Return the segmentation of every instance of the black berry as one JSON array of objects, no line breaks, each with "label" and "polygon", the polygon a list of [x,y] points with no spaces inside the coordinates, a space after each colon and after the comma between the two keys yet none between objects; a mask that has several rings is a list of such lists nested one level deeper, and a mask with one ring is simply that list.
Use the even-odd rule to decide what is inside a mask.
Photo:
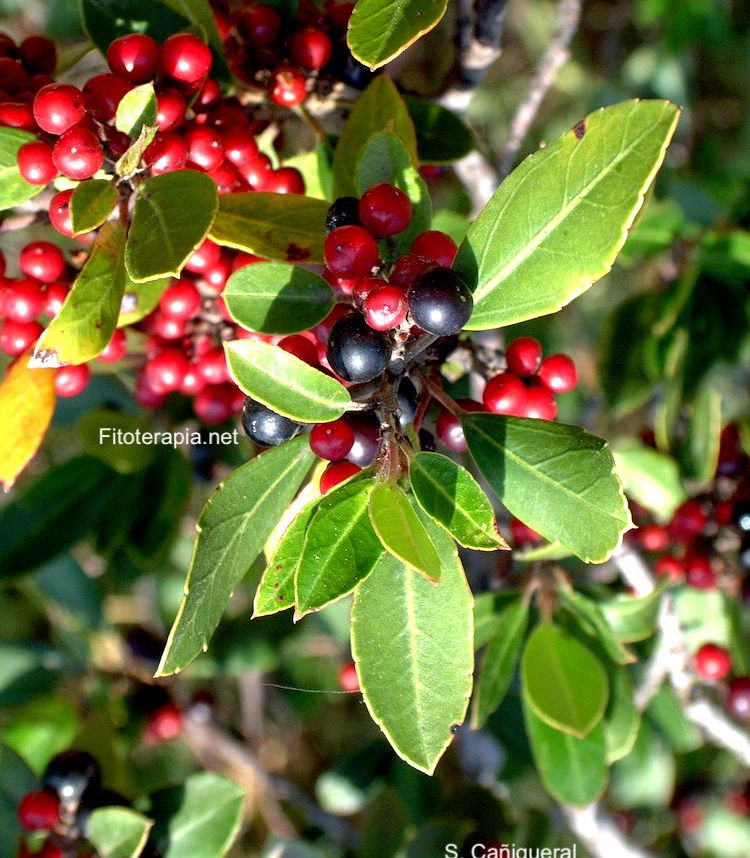
[{"label": "black berry", "polygon": [[45,770],[42,781],[44,788],[56,792],[63,804],[76,804],[86,790],[99,788],[101,784],[101,773],[99,765],[95,758],[85,751],[65,751],[55,756],[50,762]]},{"label": "black berry", "polygon": [[380,375],[387,368],[391,355],[391,344],[387,335],[369,327],[361,315],[353,313],[339,319],[331,328],[327,349],[327,357],[330,365],[338,375],[348,381],[357,382],[369,381]]},{"label": "black berry", "polygon": [[408,292],[410,312],[413,322],[426,332],[439,336],[450,336],[458,333],[470,318],[473,307],[472,294],[457,274],[450,269],[435,268],[424,272],[415,279]]},{"label": "black berry", "polygon": [[326,220],[326,229],[329,233],[338,227],[350,225],[360,225],[358,210],[359,202],[357,198],[350,196],[345,196],[339,198],[332,203],[328,210]]},{"label": "black berry", "polygon": [[255,443],[262,446],[277,446],[295,437],[301,429],[301,424],[275,412],[266,406],[248,397],[245,401],[242,413],[242,426],[248,437]]}]

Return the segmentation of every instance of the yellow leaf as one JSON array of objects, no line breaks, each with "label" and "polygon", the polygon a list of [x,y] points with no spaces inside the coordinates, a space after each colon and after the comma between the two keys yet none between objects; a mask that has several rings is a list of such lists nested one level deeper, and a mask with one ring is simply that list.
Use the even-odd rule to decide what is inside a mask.
[{"label": "yellow leaf", "polygon": [[55,369],[43,368],[28,368],[29,352],[19,358],[7,373],[0,386],[0,425],[4,426],[0,437],[0,481],[6,492],[10,489],[18,476],[37,451],[52,418],[55,404],[54,381]]}]

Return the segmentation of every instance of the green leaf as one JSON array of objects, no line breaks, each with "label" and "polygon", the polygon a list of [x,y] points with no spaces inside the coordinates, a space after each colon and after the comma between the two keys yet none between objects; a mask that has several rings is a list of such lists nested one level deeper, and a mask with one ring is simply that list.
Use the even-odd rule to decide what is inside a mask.
[{"label": "green leaf", "polygon": [[198,534],[185,586],[185,592],[158,669],[158,675],[163,676],[179,672],[206,647],[232,593],[260,553],[269,535],[280,519],[312,465],[314,458],[306,438],[298,438],[261,454],[231,474],[216,490],[203,508],[196,526]]},{"label": "green leaf", "polygon": [[481,473],[509,511],[551,542],[560,542],[586,562],[604,562],[619,545],[623,533],[632,526],[629,510],[619,482],[614,472],[614,460],[605,442],[577,427],[535,419],[507,418],[495,415],[465,414],[462,422],[469,450]]},{"label": "green leaf", "polygon": [[566,559],[572,555],[571,550],[559,543],[545,543],[519,551],[514,551],[514,560],[527,563],[542,561]]},{"label": "green leaf", "polygon": [[452,739],[452,727],[463,722],[471,693],[473,662],[473,627],[472,596],[457,557],[444,566],[441,584],[437,586],[387,554],[356,590],[352,610],[352,649],[365,702],[371,715],[400,757],[419,770],[431,774]]},{"label": "green leaf", "polygon": [[630,753],[614,765],[609,791],[614,806],[625,810],[639,808],[667,808],[673,796],[675,784],[675,761],[674,756],[650,726],[648,720],[643,719],[636,741]]},{"label": "green leaf", "polygon": [[86,837],[96,849],[101,858],[138,858],[144,848],[153,822],[128,808],[120,807],[105,807],[94,810],[89,817],[86,824]]},{"label": "green leaf", "polygon": [[219,200],[219,206],[210,234],[211,239],[217,243],[280,262],[305,263],[323,262],[323,244],[325,237],[325,221],[329,205],[326,201],[298,195],[289,195],[261,192],[247,192],[222,195]]},{"label": "green leaf", "polygon": [[362,148],[373,134],[382,131],[390,131],[400,139],[408,151],[413,164],[417,164],[416,137],[414,126],[405,103],[390,78],[382,73],[374,79],[358,99],[342,131],[334,154],[333,169],[333,197],[356,194],[354,182],[355,170]]},{"label": "green leaf", "polygon": [[125,254],[125,261],[129,275],[136,283],[169,276],[177,277],[185,263],[206,237],[217,210],[218,196],[215,182],[204,173],[192,170],[182,170],[147,178],[137,193]]},{"label": "green leaf", "polygon": [[490,641],[485,652],[479,677],[472,704],[472,726],[476,729],[484,726],[488,718],[500,705],[509,687],[520,653],[527,626],[529,605],[526,599],[518,598],[506,606],[496,618],[497,631]]},{"label": "green leaf", "polygon": [[631,663],[635,660],[633,656],[622,644],[610,626],[606,617],[596,603],[574,590],[560,587],[557,591],[561,604],[571,612],[580,622],[585,631],[592,636],[598,639],[608,657],[618,664],[626,664]]},{"label": "green leaf", "polygon": [[117,107],[115,119],[115,126],[117,130],[127,135],[133,140],[137,140],[144,128],[156,126],[158,108],[153,83],[145,83],[132,89],[123,96]]},{"label": "green leaf", "polygon": [[270,334],[289,334],[307,330],[318,324],[329,314],[335,303],[335,296],[330,286],[322,277],[302,267],[272,262],[262,262],[242,267],[231,275],[222,294],[231,315],[241,326],[256,332]]},{"label": "green leaf", "polygon": [[608,685],[606,673],[598,659],[584,646],[560,628],[549,623],[542,623],[535,628],[528,640],[522,657],[521,670],[525,699],[537,715],[552,727],[580,738],[586,737],[602,719],[608,699]]},{"label": "green leaf", "polygon": [[666,585],[665,581],[663,586],[659,587],[644,597],[633,597],[625,595],[618,595],[606,600],[599,602],[599,606],[607,620],[608,624],[621,642],[628,643],[644,640],[654,634],[656,627],[661,597]]},{"label": "green leaf", "polygon": [[142,319],[158,306],[161,296],[169,285],[171,278],[167,278],[139,283],[133,281],[125,274],[126,280],[117,323],[118,328],[129,326]]},{"label": "green leaf", "polygon": [[637,737],[640,724],[640,714],[635,705],[633,687],[626,669],[620,666],[609,665],[608,673],[610,695],[604,719],[604,728],[607,751],[607,763],[610,765],[629,754]]},{"label": "green leaf", "polygon": [[20,837],[24,832],[18,819],[18,807],[25,795],[38,789],[38,779],[20,755],[6,745],[0,745],[0,851],[8,855],[15,855]]},{"label": "green leaf", "polygon": [[688,477],[702,483],[706,483],[712,480],[716,471],[719,456],[722,425],[722,394],[707,382],[700,386],[695,398],[691,415],[687,427],[687,433],[682,449],[682,460]]},{"label": "green leaf", "polygon": [[121,474],[130,474],[143,470],[153,461],[156,448],[152,445],[133,443],[117,443],[117,433],[131,433],[149,431],[149,425],[141,417],[105,408],[100,408],[85,413],[79,422],[78,429],[84,449],[91,455],[99,459],[111,468]]},{"label": "green leaf", "polygon": [[372,69],[376,69],[383,66],[403,52],[421,36],[434,28],[444,15],[448,4],[446,0],[359,0],[351,17],[347,34],[347,43],[354,57]]},{"label": "green leaf", "polygon": [[177,15],[160,3],[141,0],[81,0],[81,16],[83,27],[86,33],[102,54],[105,55],[109,44],[120,36],[134,32],[145,33],[153,37],[160,44],[169,36],[186,28],[190,22],[182,15]]},{"label": "green leaf", "polygon": [[679,116],[679,109],[669,102],[632,100],[593,113],[554,143],[531,155],[506,179],[473,224],[459,250],[454,267],[474,290],[474,312],[466,328],[483,331],[555,312],[585,291],[610,269],[662,161]]},{"label": "green leaf", "polygon": [[357,162],[355,174],[355,183],[358,196],[374,185],[385,183],[393,185],[405,192],[412,202],[412,218],[407,229],[392,238],[396,255],[408,252],[414,239],[423,232],[430,228],[432,217],[432,204],[427,186],[416,168],[412,163],[410,154],[400,139],[389,130],[373,134],[362,148]]},{"label": "green leaf", "polygon": [[21,177],[17,164],[17,152],[25,143],[34,141],[38,138],[33,134],[22,130],[3,126],[0,130],[0,210],[9,209],[26,202],[42,191],[45,186],[28,183]]},{"label": "green leaf", "polygon": [[669,521],[678,507],[687,499],[687,494],[682,484],[677,463],[668,455],[636,442],[618,442],[613,445],[613,455],[615,460],[617,473],[628,496],[647,509],[658,519],[665,522]]},{"label": "green leaf", "polygon": [[545,787],[557,801],[575,806],[585,806],[596,800],[602,793],[607,783],[606,746],[603,723],[598,724],[583,740],[551,727],[535,714],[528,701],[524,700],[524,717],[534,759]]},{"label": "green leaf", "polygon": [[130,178],[136,171],[140,164],[142,156],[155,137],[157,129],[143,124],[139,133],[132,144],[118,160],[115,165],[115,171],[118,176],[125,178]]},{"label": "green leaf", "polygon": [[118,200],[118,192],[113,182],[103,179],[90,179],[79,184],[75,189],[71,199],[70,208],[73,231],[74,235],[86,233],[102,225],[110,216]]},{"label": "green leaf", "polygon": [[423,452],[416,455],[410,464],[409,473],[412,490],[422,509],[434,520],[446,528],[461,545],[477,550],[490,551],[509,547],[497,530],[494,513],[489,500],[479,485],[470,473],[451,459],[441,454]]},{"label": "green leaf", "polygon": [[331,492],[322,499],[309,525],[295,580],[295,621],[312,611],[319,610],[351,592],[359,582],[369,575],[384,552],[381,543],[372,527],[368,512],[370,495],[375,486],[373,479],[355,478]]},{"label": "green leaf", "polygon": [[62,307],[37,342],[30,366],[59,366],[84,363],[98,356],[108,344],[115,330],[126,281],[123,253],[126,237],[121,222],[113,221],[104,225],[98,235],[87,262],[76,279]]},{"label": "green leaf", "polygon": [[155,819],[154,837],[163,858],[224,858],[240,832],[246,796],[245,788],[232,781],[208,771],[190,776],[184,784],[155,794],[153,798]]},{"label": "green leaf", "polygon": [[318,508],[319,501],[317,497],[301,510],[284,533],[260,580],[255,596],[253,618],[276,613],[294,606],[295,602],[295,578],[300,562],[309,525]]},{"label": "green leaf", "polygon": [[406,105],[415,127],[419,162],[431,164],[448,164],[461,158],[471,152],[475,145],[472,131],[457,114],[434,102],[426,99],[406,97]]},{"label": "green leaf", "polygon": [[351,398],[342,384],[335,379],[310,366],[289,352],[260,340],[245,339],[224,343],[230,375],[243,392],[277,412],[293,420],[307,423],[330,422],[342,416],[351,405]]},{"label": "green leaf", "polygon": [[380,482],[370,494],[369,509],[371,523],[383,546],[396,558],[436,583],[440,581],[442,570],[441,558],[406,494],[397,485]]}]

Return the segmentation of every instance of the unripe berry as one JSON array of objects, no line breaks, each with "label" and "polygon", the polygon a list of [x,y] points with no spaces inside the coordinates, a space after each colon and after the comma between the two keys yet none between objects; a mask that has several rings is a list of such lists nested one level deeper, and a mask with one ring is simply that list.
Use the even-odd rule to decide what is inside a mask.
[{"label": "unripe berry", "polygon": [[345,460],[332,462],[327,466],[320,478],[319,486],[321,494],[325,494],[338,485],[361,471],[360,467],[350,461]]},{"label": "unripe berry", "polygon": [[227,160],[239,169],[249,165],[259,154],[258,146],[253,134],[245,129],[231,128],[223,132],[222,137],[224,153]]},{"label": "unripe berry", "polygon": [[49,242],[39,241],[27,244],[21,251],[19,257],[19,267],[24,274],[46,283],[50,283],[61,278],[66,269],[66,261],[60,248],[56,245]]},{"label": "unripe berry", "polygon": [[515,375],[506,372],[495,376],[489,380],[483,393],[483,402],[489,411],[500,415],[522,416],[526,411],[527,390],[522,381]]},{"label": "unripe berry", "polygon": [[442,267],[450,267],[453,263],[457,250],[457,244],[446,234],[437,230],[432,230],[420,234],[412,243],[411,250],[413,254],[433,260]]},{"label": "unripe berry", "polygon": [[28,793],[22,800],[19,806],[18,813],[19,820],[25,829],[31,831],[49,830],[55,826],[59,818],[59,800],[56,795],[46,790]]},{"label": "unripe berry", "polygon": [[[447,447],[455,452],[466,452],[468,448],[461,423],[458,417],[443,409],[439,414],[436,424],[438,439]],[[461,399],[456,402],[463,410],[471,412],[483,412],[482,404],[470,399]]]},{"label": "unripe berry", "polygon": [[91,177],[101,168],[104,158],[103,149],[96,135],[85,127],[71,129],[61,136],[53,147],[52,158],[54,166],[64,175],[75,180],[83,180]]},{"label": "unripe berry", "polygon": [[9,321],[25,324],[33,322],[40,316],[44,308],[45,300],[41,286],[36,280],[13,281],[2,297],[2,304],[0,308],[0,314],[5,315]]},{"label": "unripe berry", "polygon": [[7,101],[0,101],[0,127],[10,127],[33,132],[38,131],[37,123],[34,116],[32,105],[27,103]]},{"label": "unripe berry", "polygon": [[187,161],[187,147],[182,137],[175,133],[158,133],[152,142],[146,149],[143,156],[143,163],[149,167],[152,175],[158,175],[182,169]]},{"label": "unripe berry", "polygon": [[104,363],[116,363],[123,359],[127,350],[125,334],[122,329],[118,329],[114,333],[110,341],[97,358]]},{"label": "unripe berry", "polygon": [[150,744],[154,744],[176,738],[182,732],[182,714],[179,708],[172,702],[160,707],[149,715],[143,739]]},{"label": "unripe berry", "polygon": [[57,53],[55,43],[45,36],[33,35],[24,39],[19,46],[19,51],[23,64],[30,72],[47,75],[52,75],[57,65]]},{"label": "unripe berry", "polygon": [[347,416],[347,421],[354,433],[354,443],[346,458],[351,462],[361,467],[367,467],[373,463],[377,457],[379,446],[379,423],[375,415],[364,413]]},{"label": "unripe berry", "polygon": [[57,177],[58,171],[52,160],[52,147],[41,141],[33,141],[23,145],[18,151],[17,156],[18,167],[21,175],[27,182],[37,185],[46,185]]},{"label": "unripe berry", "polygon": [[412,206],[408,196],[401,190],[387,183],[382,183],[368,189],[361,197],[358,209],[360,223],[373,235],[378,238],[385,238],[393,236],[403,231],[409,224],[412,214]]},{"label": "unripe berry", "polygon": [[535,375],[539,370],[542,360],[542,347],[538,340],[531,337],[522,337],[514,340],[507,346],[506,355],[506,360],[509,370],[518,376],[527,377]]},{"label": "unripe berry", "polygon": [[0,325],[0,348],[6,355],[15,356],[23,354],[37,341],[43,330],[40,324],[34,321],[22,323],[16,322],[11,319],[5,319]]},{"label": "unripe berry", "polygon": [[288,107],[293,107],[303,102],[307,96],[307,78],[297,67],[286,65],[278,67],[272,74],[268,86],[268,93],[272,101],[281,106]]},{"label": "unripe berry", "polygon": [[181,350],[174,348],[166,348],[150,360],[144,368],[144,375],[150,385],[155,392],[165,394],[179,389],[189,368],[188,360]]},{"label": "unripe berry", "polygon": [[664,555],[656,561],[654,568],[655,573],[660,577],[665,577],[672,581],[680,581],[684,576],[684,567],[681,561],[672,555]]},{"label": "unripe berry", "polygon": [[274,193],[283,194],[304,194],[305,190],[305,186],[304,179],[300,171],[292,167],[282,167],[269,173],[266,179],[264,190]]},{"label": "unripe berry", "polygon": [[317,71],[323,68],[329,61],[332,50],[331,40],[325,32],[315,27],[307,27],[298,31],[291,36],[288,44],[291,58],[293,62],[308,71]]},{"label": "unripe berry", "polygon": [[684,561],[685,569],[685,576],[687,584],[693,588],[706,590],[713,589],[716,585],[716,575],[714,571],[709,557],[702,555],[688,556]]},{"label": "unripe berry", "polygon": [[334,461],[345,459],[349,454],[355,442],[355,433],[347,421],[343,419],[339,419],[330,423],[319,424],[313,427],[310,433],[309,440],[311,450],[321,458]]},{"label": "unripe berry", "polygon": [[222,163],[224,159],[224,153],[222,137],[216,130],[204,127],[192,127],[185,132],[184,138],[188,148],[188,162],[197,166],[203,170],[210,172],[217,169]]},{"label": "unripe berry", "polygon": [[352,225],[336,228],[327,236],[324,246],[324,258],[327,266],[332,272],[341,277],[353,278],[366,276],[378,261],[378,247],[377,243],[370,233],[360,226]]},{"label": "unripe berry", "polygon": [[745,676],[730,680],[728,693],[726,701],[727,710],[737,719],[743,721],[750,721],[750,677]]},{"label": "unripe berry", "polygon": [[227,366],[225,354],[223,348],[211,348],[199,357],[197,365],[197,371],[199,375],[207,384],[216,385],[223,384],[229,380],[229,374]]},{"label": "unripe berry", "polygon": [[119,104],[123,97],[133,88],[133,84],[126,79],[113,74],[101,74],[89,79],[83,88],[86,106],[90,115],[101,122],[107,122],[114,119]]},{"label": "unripe berry", "polygon": [[268,47],[276,43],[280,35],[282,20],[277,10],[268,4],[258,3],[241,10],[241,27],[246,36],[255,46]]},{"label": "unripe berry", "polygon": [[33,112],[36,122],[41,129],[51,134],[61,135],[82,120],[86,114],[84,96],[78,88],[69,84],[62,84],[54,83],[44,87],[37,92],[33,102]]},{"label": "unripe berry", "polygon": [[192,84],[204,79],[210,70],[212,62],[211,50],[198,38],[192,34],[179,33],[169,37],[162,45],[160,55],[160,68],[168,77],[185,84]]},{"label": "unripe berry", "polygon": [[578,379],[575,364],[569,356],[564,354],[553,354],[543,360],[538,372],[539,380],[550,390],[555,393],[567,393],[576,387]]},{"label": "unripe berry", "polygon": [[62,235],[66,237],[73,237],[72,223],[70,211],[70,200],[73,193],[72,189],[68,189],[60,192],[54,196],[50,202],[49,209],[49,216],[52,226]]},{"label": "unripe berry", "polygon": [[54,381],[54,388],[55,392],[58,396],[67,398],[76,396],[82,392],[89,383],[91,374],[87,364],[81,364],[61,367],[56,370]]},{"label": "unripe berry", "polygon": [[521,416],[529,418],[541,419],[550,421],[554,420],[557,414],[557,405],[553,394],[546,387],[540,386],[533,386],[526,389],[526,399]]},{"label": "unripe berry", "polygon": [[172,88],[165,88],[156,92],[157,110],[156,124],[159,132],[170,132],[179,127],[184,121],[187,107],[187,103],[183,94]]},{"label": "unripe berry", "polygon": [[316,368],[319,364],[318,351],[316,344],[306,337],[302,335],[291,335],[281,339],[278,343],[279,348],[297,357],[301,360]]},{"label": "unripe berry", "polygon": [[409,306],[405,293],[396,286],[385,285],[368,293],[363,303],[363,313],[365,320],[370,327],[377,331],[387,331],[397,327],[403,322],[406,317]]},{"label": "unripe berry", "polygon": [[208,425],[216,425],[229,420],[234,412],[234,399],[236,388],[223,384],[221,385],[207,385],[202,388],[193,401],[193,409],[197,417],[204,423]]},{"label": "unripe berry", "polygon": [[708,643],[701,646],[695,655],[694,661],[696,672],[704,679],[711,681],[721,680],[728,676],[732,668],[731,657],[727,649],[715,644]]},{"label": "unripe berry", "polygon": [[342,690],[353,693],[360,691],[359,681],[354,662],[350,661],[343,665],[339,673],[339,684]]},{"label": "unripe berry", "polygon": [[660,552],[664,551],[669,547],[670,539],[667,528],[661,526],[656,524],[651,524],[639,529],[638,533],[638,537],[641,544],[646,550],[653,552]]},{"label": "unripe berry", "polygon": [[189,319],[200,309],[201,303],[200,294],[192,281],[186,278],[182,278],[172,282],[162,294],[159,303],[159,309],[166,315],[178,319]]},{"label": "unripe berry", "polygon": [[142,84],[154,79],[159,58],[159,47],[156,41],[146,34],[131,33],[121,36],[110,43],[106,55],[109,66],[113,73],[126,78],[136,84]]},{"label": "unripe berry", "polygon": [[412,253],[408,253],[398,258],[395,262],[389,275],[389,282],[394,285],[408,288],[419,275],[432,268],[437,267],[437,263],[430,259]]},{"label": "unripe berry", "polygon": [[66,284],[57,282],[49,284],[44,291],[45,305],[43,311],[48,317],[55,317],[60,310],[70,290]]}]

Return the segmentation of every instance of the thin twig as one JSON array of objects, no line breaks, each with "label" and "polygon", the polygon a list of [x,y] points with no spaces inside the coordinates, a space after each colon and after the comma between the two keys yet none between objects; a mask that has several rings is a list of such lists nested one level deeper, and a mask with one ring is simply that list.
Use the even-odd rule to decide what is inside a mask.
[{"label": "thin twig", "polygon": [[549,45],[542,58],[532,79],[526,96],[518,108],[512,121],[510,133],[499,163],[498,171],[501,179],[508,175],[512,169],[519,151],[545,96],[553,84],[559,71],[570,56],[569,46],[578,28],[581,12],[582,0],[560,0],[555,32]]},{"label": "thin twig", "polygon": [[652,853],[630,843],[610,816],[605,814],[597,802],[583,808],[564,806],[563,810],[571,829],[583,843],[594,858],[643,858],[651,858]]}]

